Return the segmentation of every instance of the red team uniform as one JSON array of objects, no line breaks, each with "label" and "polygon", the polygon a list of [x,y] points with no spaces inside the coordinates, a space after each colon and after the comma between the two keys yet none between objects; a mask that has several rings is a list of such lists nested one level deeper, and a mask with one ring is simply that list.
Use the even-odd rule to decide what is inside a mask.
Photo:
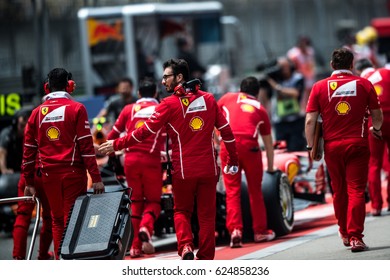
[{"label": "red team uniform", "polygon": [[174,217],[175,227],[178,244],[178,253],[181,257],[184,246],[190,246],[194,250],[193,237],[190,222],[196,199],[199,224],[199,249],[196,255],[198,259],[213,259],[215,254],[215,224],[216,202],[216,185],[219,179],[220,169],[217,163],[214,142],[214,128],[218,129],[231,155],[228,161],[231,165],[237,165],[237,159],[233,135],[226,119],[218,107],[213,95],[199,90],[195,93],[189,93],[182,96],[172,95],[163,99],[150,118],[138,129],[122,138],[116,139],[113,143],[114,150],[118,150],[135,145],[143,141],[152,135],[156,135],[164,126],[172,142],[172,179],[174,202]]},{"label": "red team uniform", "polygon": [[[131,199],[132,203],[131,207],[132,211],[132,223],[135,234],[131,248],[141,250],[142,243],[138,236],[139,229],[145,227],[152,234],[154,227],[154,223],[160,214],[161,209],[162,175],[162,169],[160,152],[162,151],[165,142],[160,129],[153,136],[146,139],[141,143],[125,149],[124,166],[124,170],[128,186],[132,188]],[[120,137],[121,133],[131,134],[136,129],[143,125],[146,120],[150,117],[159,103],[155,98],[141,98],[134,104],[126,105],[116,121],[114,127],[108,135],[107,139],[116,139]]]},{"label": "red team uniform", "polygon": [[[382,140],[377,139],[370,134],[369,137],[370,151],[371,155],[370,156],[368,180],[369,186],[369,191],[373,213],[380,215],[383,204],[381,188],[382,190],[381,171],[384,166],[384,160],[389,161],[389,154],[388,150],[390,147],[390,69],[385,67],[376,70],[369,68],[362,72],[361,76],[368,79],[373,84],[379,99],[383,113],[382,136]],[[390,184],[388,180],[387,189],[387,202],[389,208],[390,206]],[[383,158],[385,154],[387,158]]]},{"label": "red team uniform", "polygon": [[[338,221],[339,231],[342,236],[354,237],[361,240],[363,236],[365,214],[365,191],[368,174],[368,165],[370,154],[368,143],[368,120],[367,109],[372,110],[381,108],[374,88],[370,82],[363,78],[353,75],[351,71],[345,70],[335,70],[331,76],[316,83],[313,87],[306,110],[308,112],[320,112],[323,121],[324,154],[330,176],[333,193],[333,200],[335,215]],[[345,184],[347,178],[348,185]]]},{"label": "red team uniform", "polygon": [[34,186],[35,163],[37,156],[42,173],[43,189],[47,196],[51,209],[53,224],[52,228],[54,247],[57,259],[59,258],[58,251],[67,220],[68,214],[77,197],[87,192],[87,169],[91,176],[93,183],[101,181],[100,171],[98,170],[86,108],[83,104],[74,101],[70,95],[63,91],[56,91],[45,95],[43,104],[34,109],[29,119],[25,132],[25,139],[22,169],[27,185]]},{"label": "red team uniform", "polygon": [[[250,206],[254,233],[263,233],[267,231],[267,215],[261,188],[263,173],[263,168],[262,153],[258,142],[259,132],[262,136],[271,134],[271,126],[267,112],[256,98],[248,94],[240,92],[241,93],[228,93],[221,97],[218,103],[230,124],[236,140],[236,146],[239,157],[239,171],[234,175],[224,175],[223,177],[226,190],[226,206],[227,210],[226,225],[230,235],[235,228],[242,231],[243,227],[240,198],[241,196],[241,170],[244,170],[247,181],[250,201]],[[224,143],[222,144],[220,153],[222,166],[226,166],[228,154]]]},{"label": "red team uniform", "polygon": [[[14,245],[13,252],[13,259],[25,259],[27,248],[27,240],[29,228],[31,224],[32,214],[36,204],[24,201],[18,202],[17,214],[14,225],[13,232]],[[39,234],[39,241],[38,260],[45,260],[50,259],[54,256],[49,252],[52,241],[52,222],[49,204],[45,193],[42,186],[42,178],[36,175],[35,174],[34,185],[37,191],[36,195],[40,200],[42,207],[42,225]],[[21,175],[18,185],[18,196],[20,197],[24,196],[25,182],[25,178]]]}]

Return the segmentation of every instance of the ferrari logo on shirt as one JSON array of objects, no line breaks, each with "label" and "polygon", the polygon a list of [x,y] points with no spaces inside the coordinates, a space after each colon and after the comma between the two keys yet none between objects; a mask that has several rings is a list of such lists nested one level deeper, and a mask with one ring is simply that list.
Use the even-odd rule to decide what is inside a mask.
[{"label": "ferrari logo on shirt", "polygon": [[333,91],[334,90],[337,88],[337,82],[330,82],[330,87]]},{"label": "ferrari logo on shirt", "polygon": [[42,107],[41,109],[41,113],[44,115],[46,115],[47,114],[49,110],[48,107]]},{"label": "ferrari logo on shirt", "polygon": [[247,104],[243,104],[241,105],[241,109],[243,112],[252,113],[253,113],[255,109],[254,108],[252,105]]},{"label": "ferrari logo on shirt", "polygon": [[331,99],[332,98],[345,97],[349,97],[356,96],[357,92],[356,80],[352,80],[340,85],[336,84],[337,89],[333,89],[332,86],[333,83],[337,83],[335,82],[330,82],[330,86],[333,91],[329,93]]},{"label": "ferrari logo on shirt", "polygon": [[140,127],[144,124],[145,121],[143,120],[138,121],[135,125],[135,129],[139,128]]},{"label": "ferrari logo on shirt", "polygon": [[240,99],[242,100],[243,99],[247,99],[247,96],[246,96],[242,94],[240,94]]},{"label": "ferrari logo on shirt", "polygon": [[350,104],[349,103],[345,101],[341,101],[336,104],[335,110],[337,111],[338,115],[344,115],[348,114],[351,108]]},{"label": "ferrari logo on shirt", "polygon": [[191,129],[193,130],[191,131],[197,131],[201,130],[204,124],[204,123],[203,119],[197,116],[192,118],[189,124]]},{"label": "ferrari logo on shirt", "polygon": [[58,128],[54,126],[52,126],[47,129],[46,134],[50,141],[52,141],[59,140],[60,132]]},{"label": "ferrari logo on shirt", "polygon": [[189,99],[187,98],[182,98],[181,101],[183,105],[188,106],[189,104]]},{"label": "ferrari logo on shirt", "polygon": [[135,113],[136,112],[140,110],[141,106],[139,105],[135,105],[134,108]]},{"label": "ferrari logo on shirt", "polygon": [[48,112],[42,120],[40,124],[41,125],[44,123],[50,123],[59,122],[63,122],[65,119],[65,109],[67,105],[65,105],[55,109],[49,113]]}]

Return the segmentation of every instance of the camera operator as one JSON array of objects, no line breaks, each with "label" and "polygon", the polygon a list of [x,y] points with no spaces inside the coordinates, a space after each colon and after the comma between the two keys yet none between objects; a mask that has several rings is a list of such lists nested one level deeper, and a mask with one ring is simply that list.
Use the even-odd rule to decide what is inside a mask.
[{"label": "camera operator", "polygon": [[304,89],[304,77],[298,72],[296,70],[292,62],[287,57],[282,57],[277,60],[276,65],[275,65],[264,71],[267,78],[265,78],[267,86],[263,86],[263,90],[268,88],[271,89],[270,99],[271,103],[271,117],[275,131],[275,139],[278,141],[284,140],[287,144],[288,151],[299,151],[305,149],[304,126],[304,116],[301,112],[300,107],[300,102]]}]

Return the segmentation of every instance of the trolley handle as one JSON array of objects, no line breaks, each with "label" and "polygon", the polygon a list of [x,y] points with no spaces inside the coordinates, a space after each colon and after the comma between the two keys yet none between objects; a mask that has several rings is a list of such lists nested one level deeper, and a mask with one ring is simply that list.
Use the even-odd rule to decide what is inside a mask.
[{"label": "trolley handle", "polygon": [[36,236],[38,231],[40,220],[40,210],[41,206],[40,202],[38,198],[34,196],[22,196],[20,197],[15,197],[0,199],[0,204],[12,203],[21,201],[34,200],[37,206],[36,214],[36,218],[31,241],[29,251],[27,256],[27,260],[31,260],[33,250],[35,243]]}]

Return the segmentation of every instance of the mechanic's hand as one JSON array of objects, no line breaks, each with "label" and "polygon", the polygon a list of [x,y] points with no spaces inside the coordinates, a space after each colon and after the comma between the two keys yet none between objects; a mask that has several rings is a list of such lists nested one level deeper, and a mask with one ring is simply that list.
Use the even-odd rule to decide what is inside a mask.
[{"label": "mechanic's hand", "polygon": [[108,155],[114,152],[115,152],[113,146],[113,144],[114,140],[107,140],[107,141],[103,143],[99,146],[98,151],[102,153],[103,154]]},{"label": "mechanic's hand", "polygon": [[379,130],[375,130],[373,126],[372,125],[369,129],[370,131],[374,137],[375,138],[379,140],[382,140],[382,132],[379,128]]},{"label": "mechanic's hand", "polygon": [[105,188],[103,182],[96,182],[98,183],[94,183],[93,182],[92,187],[94,191],[94,194],[100,194],[105,192]]},{"label": "mechanic's hand", "polygon": [[36,191],[35,187],[30,185],[26,185],[24,191],[24,196],[32,196],[32,202],[34,202],[35,198]]},{"label": "mechanic's hand", "polygon": [[226,165],[223,170],[225,174],[235,175],[238,171],[238,166],[233,165],[233,166]]}]

